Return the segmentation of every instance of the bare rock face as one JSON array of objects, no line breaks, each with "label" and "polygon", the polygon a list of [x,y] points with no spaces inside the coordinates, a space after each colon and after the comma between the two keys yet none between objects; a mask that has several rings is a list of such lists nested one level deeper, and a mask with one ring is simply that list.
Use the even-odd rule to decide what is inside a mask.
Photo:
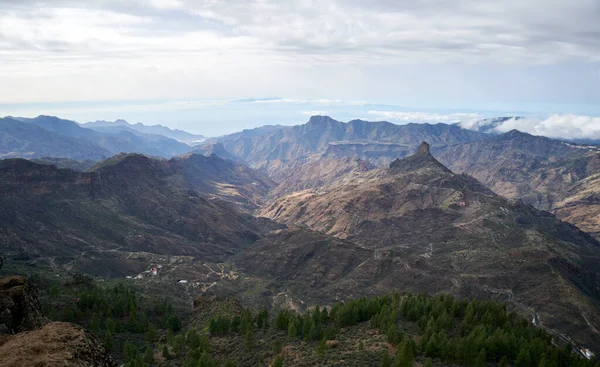
[{"label": "bare rock face", "polygon": [[53,322],[38,330],[20,333],[16,335],[0,337],[0,347],[1,365],[7,367],[33,366],[90,367],[116,367],[116,363],[108,353],[100,341],[90,333],[79,327],[69,323]]},{"label": "bare rock face", "polygon": [[418,148],[418,149],[417,153],[422,154],[430,154],[430,147],[428,143],[426,142],[422,142]]},{"label": "bare rock face", "polygon": [[0,277],[0,334],[5,333],[11,334],[40,328],[44,325],[45,320],[42,314],[41,307],[31,284],[25,277],[17,276],[11,276],[9,277]]}]

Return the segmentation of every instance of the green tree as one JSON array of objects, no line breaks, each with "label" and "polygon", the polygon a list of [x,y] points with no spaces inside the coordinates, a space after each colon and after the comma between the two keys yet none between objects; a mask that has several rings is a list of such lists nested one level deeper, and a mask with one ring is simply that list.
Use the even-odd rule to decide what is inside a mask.
[{"label": "green tree", "polygon": [[364,343],[361,339],[358,346],[358,351],[362,353],[363,351],[364,353],[365,348]]},{"label": "green tree", "polygon": [[522,349],[518,355],[515,361],[514,367],[531,367],[530,354],[528,349]]},{"label": "green tree", "polygon": [[162,352],[162,356],[166,359],[169,359],[170,355],[169,350],[167,345],[164,345]]},{"label": "green tree", "polygon": [[180,318],[176,315],[172,315],[174,316],[169,317],[168,322],[168,328],[174,332],[175,333],[179,332],[181,330],[182,326],[182,324]]},{"label": "green tree", "polygon": [[252,350],[254,346],[254,337],[251,329],[249,329],[246,333],[244,343],[244,347],[247,352],[253,351]]},{"label": "green tree", "polygon": [[396,367],[412,367],[414,362],[414,353],[410,342],[408,337],[404,337],[398,349],[395,360],[394,365]]},{"label": "green tree", "polygon": [[234,367],[238,366],[236,364],[233,360],[229,359],[227,359],[224,365],[224,367]]},{"label": "green tree", "polygon": [[104,344],[108,350],[108,351],[112,351],[114,347],[114,339],[112,334],[110,330],[106,330],[104,338]]},{"label": "green tree", "polygon": [[282,355],[277,355],[274,360],[272,364],[272,367],[282,367],[284,366],[282,357],[280,356]]},{"label": "green tree", "polygon": [[280,339],[278,338],[277,337],[273,343],[273,353],[276,355],[280,354],[282,351],[282,344]]},{"label": "green tree", "polygon": [[97,313],[93,313],[91,317],[90,326],[91,329],[96,331],[100,329],[102,322],[101,324],[101,320]]},{"label": "green tree", "polygon": [[215,367],[215,363],[214,361],[208,353],[203,353],[200,358],[198,363],[198,367]]},{"label": "green tree", "polygon": [[507,367],[508,363],[508,358],[505,356],[503,356],[500,360],[498,364],[498,367]]},{"label": "green tree", "polygon": [[486,367],[487,365],[487,357],[485,348],[481,348],[480,352],[477,357],[476,361],[474,365],[476,367]]},{"label": "green tree", "polygon": [[148,330],[146,333],[146,338],[147,342],[152,343],[158,341],[159,336],[156,327],[152,323],[148,325]]},{"label": "green tree", "polygon": [[297,336],[297,329],[295,325],[295,323],[293,320],[289,322],[288,333],[288,337],[291,339],[295,339]]},{"label": "green tree", "polygon": [[322,338],[320,342],[318,347],[317,348],[317,353],[320,355],[318,356],[323,356],[325,353],[327,348],[326,339],[324,338]]},{"label": "green tree", "polygon": [[387,349],[384,349],[382,352],[382,358],[381,367],[391,367],[392,363]]},{"label": "green tree", "polygon": [[433,367],[432,359],[431,358],[427,358],[423,366],[424,367]]},{"label": "green tree", "polygon": [[115,323],[114,319],[110,318],[107,318],[105,321],[105,328],[106,330],[112,332],[110,333],[115,332],[116,323]]},{"label": "green tree", "polygon": [[148,364],[152,364],[154,361],[154,352],[151,346],[147,346],[146,350],[145,351],[143,361]]}]

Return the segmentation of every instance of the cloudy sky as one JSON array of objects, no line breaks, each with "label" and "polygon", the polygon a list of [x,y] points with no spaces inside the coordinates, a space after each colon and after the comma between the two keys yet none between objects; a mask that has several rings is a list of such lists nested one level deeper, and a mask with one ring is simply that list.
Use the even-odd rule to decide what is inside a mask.
[{"label": "cloudy sky", "polygon": [[267,123],[301,123],[313,112],[330,114],[340,119],[365,118],[398,121],[448,121],[499,114],[519,114],[529,116],[537,125],[551,118],[554,122],[545,124],[551,135],[563,130],[572,134],[600,134],[600,87],[600,0],[404,0],[304,0],[300,1],[248,0],[122,0],[0,0],[0,115],[21,115],[53,114],[80,121],[123,118],[148,123],[159,123],[212,135]]}]

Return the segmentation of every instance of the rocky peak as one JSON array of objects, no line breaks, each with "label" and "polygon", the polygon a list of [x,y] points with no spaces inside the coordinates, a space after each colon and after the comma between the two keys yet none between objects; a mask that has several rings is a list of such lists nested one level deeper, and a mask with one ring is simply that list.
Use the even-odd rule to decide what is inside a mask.
[{"label": "rocky peak", "polygon": [[429,144],[423,141],[418,148],[417,153],[402,159],[396,159],[390,164],[388,172],[392,174],[403,173],[417,170],[425,168],[437,169],[444,173],[450,173],[451,171],[431,155],[430,152]]},{"label": "rocky peak", "polygon": [[314,115],[316,116],[311,116],[308,122],[308,124],[329,124],[333,122],[337,122],[337,121],[328,116],[318,115]]},{"label": "rocky peak", "polygon": [[428,143],[424,141],[419,145],[417,153],[420,154],[430,154],[430,147]]}]

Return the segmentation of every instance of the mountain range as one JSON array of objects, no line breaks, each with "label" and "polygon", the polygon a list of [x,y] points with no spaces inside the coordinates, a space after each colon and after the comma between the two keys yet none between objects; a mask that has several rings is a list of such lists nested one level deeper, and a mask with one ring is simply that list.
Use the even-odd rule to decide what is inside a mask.
[{"label": "mountain range", "polygon": [[[42,116],[35,119],[0,119],[4,157],[22,157],[0,160],[0,248],[10,269],[22,272],[40,271],[58,275],[82,273],[109,278],[130,277],[156,291],[182,280],[191,285],[178,295],[188,300],[191,294],[239,299],[245,306],[305,309],[315,305],[393,291],[441,293],[506,301],[517,311],[553,333],[556,338],[574,338],[573,343],[600,349],[600,245],[594,237],[600,233],[599,177],[600,156],[596,148],[520,133],[488,134],[446,124],[396,124],[355,120],[345,123],[323,116],[312,117],[306,124],[292,127],[270,126],[211,139],[193,147],[165,136],[146,134],[124,125],[125,130],[97,123],[92,130],[70,121]],[[126,152],[114,154],[116,147],[141,149],[143,154]]]},{"label": "mountain range", "polygon": [[[168,158],[193,151],[189,145],[164,135],[152,134],[141,131],[146,130],[154,131],[154,127],[144,127],[140,124],[132,125],[122,125],[88,128],[73,121],[65,120],[50,116],[39,116],[35,118],[19,118],[7,117],[0,119],[0,157],[7,158],[14,158],[19,157],[30,158],[53,157],[80,160],[100,160],[122,152],[129,153],[140,153],[152,156]],[[166,128],[162,129],[155,128],[163,133],[167,130],[176,134],[177,132]],[[201,140],[194,138],[194,142]]]},{"label": "mountain range", "polygon": [[130,131],[150,135],[160,135],[186,144],[193,145],[200,143],[206,140],[205,136],[190,133],[182,130],[175,129],[171,129],[165,126],[159,125],[154,125],[148,126],[141,123],[130,124],[125,120],[120,119],[113,121],[107,121],[101,120],[85,123],[80,126],[101,132],[109,132]]}]

